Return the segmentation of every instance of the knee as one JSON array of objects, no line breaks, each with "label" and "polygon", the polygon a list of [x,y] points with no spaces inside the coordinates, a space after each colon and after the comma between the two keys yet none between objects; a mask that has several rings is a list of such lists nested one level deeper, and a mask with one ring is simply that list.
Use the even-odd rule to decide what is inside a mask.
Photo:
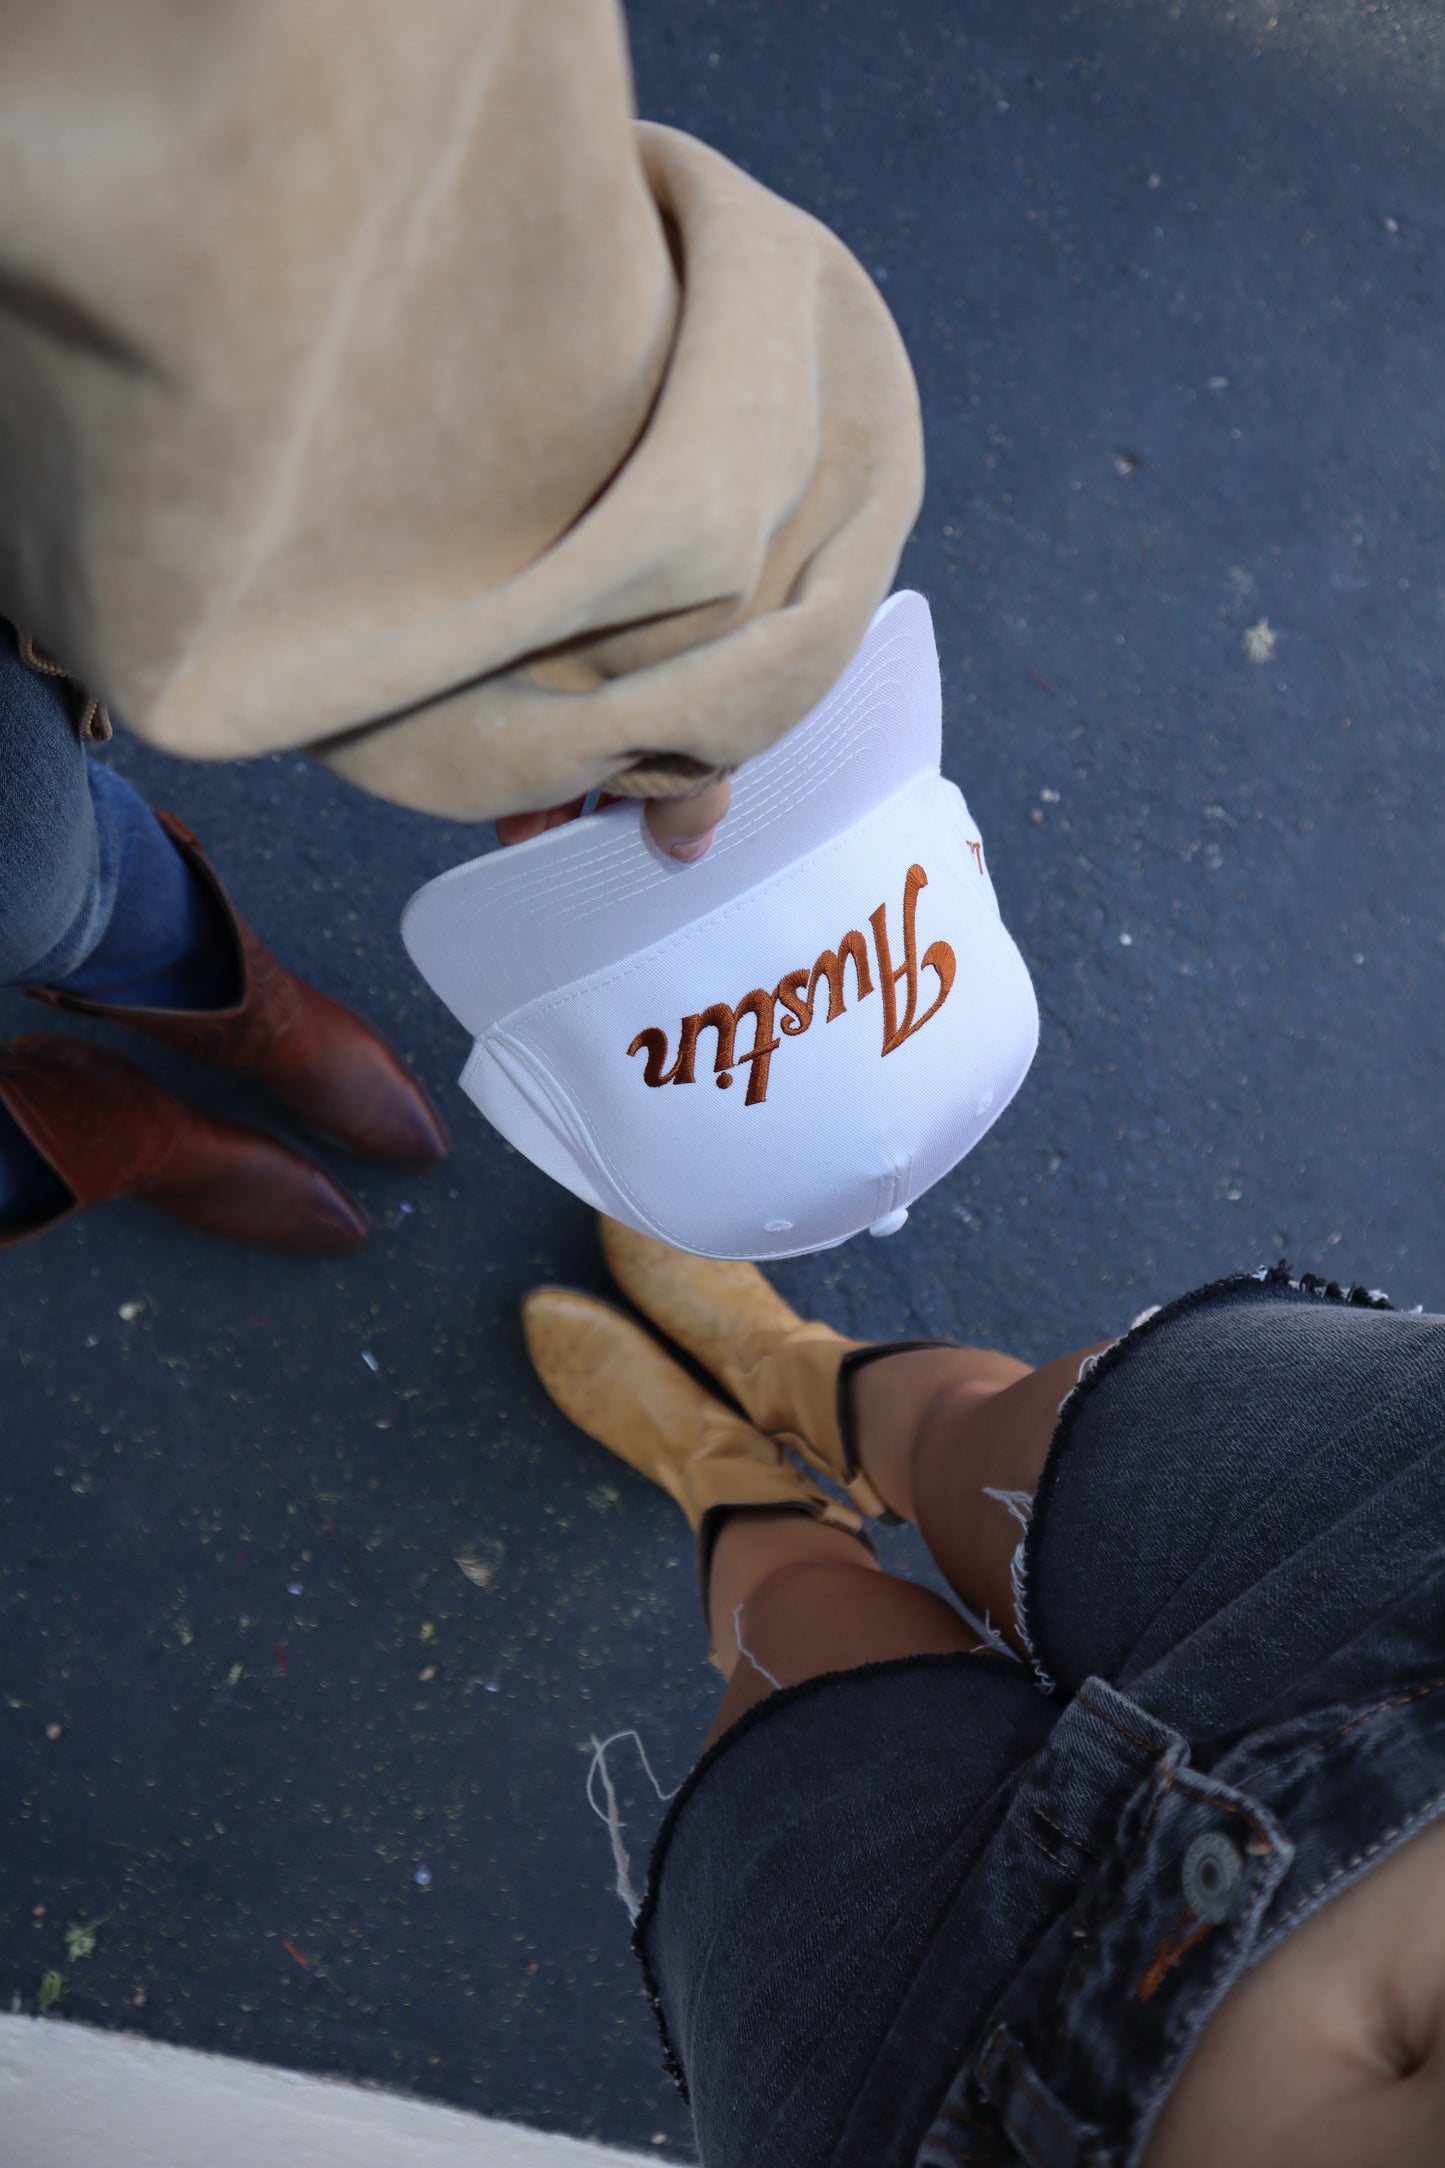
[{"label": "knee", "polygon": [[860,1546],[854,1545],[858,1557],[833,1560],[794,1560],[778,1564],[753,1587],[740,1606],[738,1623],[744,1636],[753,1633],[766,1635],[770,1627],[784,1620],[835,1615],[835,1607],[856,1596],[861,1577],[876,1578],[880,1570],[875,1559]]},{"label": "knee", "polygon": [[88,937],[88,917],[94,909],[99,869],[96,831],[87,782],[86,758],[52,681],[35,677],[9,652],[0,654],[0,983],[10,984],[41,976],[60,976],[81,960]]},{"label": "knee", "polygon": [[949,1382],[936,1393],[921,1412],[913,1438],[912,1463],[915,1485],[921,1472],[952,1463],[971,1450],[973,1429],[979,1413],[1005,1389],[1005,1383],[982,1379]]},{"label": "knee", "polygon": [[96,900],[97,870],[94,831],[77,833],[57,813],[28,822],[15,818],[13,806],[3,821],[3,845],[0,849],[0,986],[64,976],[82,960],[90,947],[89,922]]}]

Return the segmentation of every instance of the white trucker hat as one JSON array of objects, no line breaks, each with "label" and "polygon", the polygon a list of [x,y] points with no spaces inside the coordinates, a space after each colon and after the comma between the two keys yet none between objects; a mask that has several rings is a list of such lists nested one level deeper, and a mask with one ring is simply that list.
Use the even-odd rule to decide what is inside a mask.
[{"label": "white trucker hat", "polygon": [[767,1260],[827,1249],[862,1231],[895,1232],[913,1202],[974,1147],[1019,1089],[1037,1045],[1037,1010],[1029,974],[1000,917],[978,830],[957,787],[941,777],[941,690],[930,612],[918,593],[898,592],[880,608],[857,654],[826,699],[786,737],[736,773],[731,808],[704,860],[682,866],[651,843],[638,802],[621,803],[454,869],[418,891],[403,914],[403,938],[418,969],[475,1039],[461,1085],[503,1137],[590,1206],[682,1250],[715,1258]]}]

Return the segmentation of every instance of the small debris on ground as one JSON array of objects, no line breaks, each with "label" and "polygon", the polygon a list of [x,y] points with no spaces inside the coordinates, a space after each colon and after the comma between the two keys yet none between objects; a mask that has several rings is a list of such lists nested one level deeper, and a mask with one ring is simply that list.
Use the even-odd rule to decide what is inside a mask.
[{"label": "small debris on ground", "polygon": [[283,1938],[282,1946],[302,1969],[310,1969],[308,1961],[291,1940]]},{"label": "small debris on ground", "polygon": [[420,1637],[422,1641],[429,1642],[435,1638],[436,1630],[434,1623],[429,1620],[422,1622],[420,1629]]},{"label": "small debris on ground", "polygon": [[54,1970],[47,1970],[42,1976],[37,1996],[37,2006],[42,2015],[62,1999],[64,1988],[62,1975]]},{"label": "small debris on ground", "polygon": [[93,1954],[100,1930],[107,1923],[111,1915],[89,1924],[74,1923],[64,1931],[64,1938],[68,1960],[73,1964]]},{"label": "small debris on ground", "polygon": [[1249,660],[1257,664],[1267,663],[1275,652],[1278,636],[1271,627],[1267,617],[1261,617],[1257,623],[1247,628],[1242,637],[1242,644]]},{"label": "small debris on ground", "polygon": [[417,1886],[424,1889],[431,1886],[433,1877],[430,1869],[423,1866],[415,1870],[414,1879]]},{"label": "small debris on ground", "polygon": [[421,1669],[418,1674],[419,1681],[426,1683],[433,1681],[437,1675],[437,1666],[429,1664]]},{"label": "small debris on ground", "polygon": [[140,1300],[130,1300],[119,1306],[118,1315],[122,1321],[131,1322],[142,1313],[145,1306],[144,1302]]},{"label": "small debris on ground", "polygon": [[364,1348],[361,1352],[361,1361],[374,1373],[379,1373],[380,1365],[372,1351]]},{"label": "small debris on ground", "polygon": [[55,1741],[63,1736],[63,1726],[57,1722],[52,1722],[45,1727],[45,1738],[50,1741]]},{"label": "small debris on ground", "polygon": [[1047,804],[1056,804],[1060,802],[1060,794],[1057,790],[1046,787],[1041,789],[1039,794],[1041,801]]},{"label": "small debris on ground", "polygon": [[[476,1548],[469,1548],[454,1554],[455,1563],[467,1579],[479,1588],[485,1589],[491,1586],[496,1574],[496,1562],[479,1556]],[[1445,942],[1444,934],[1441,941]]]},{"label": "small debris on ground", "polygon": [[1142,455],[1128,451],[1120,451],[1114,455],[1115,470],[1121,476],[1130,476],[1137,472],[1143,465]]},{"label": "small debris on ground", "polygon": [[45,1917],[47,1908],[44,1903],[36,1903],[32,1908],[32,1917],[38,1921]]}]

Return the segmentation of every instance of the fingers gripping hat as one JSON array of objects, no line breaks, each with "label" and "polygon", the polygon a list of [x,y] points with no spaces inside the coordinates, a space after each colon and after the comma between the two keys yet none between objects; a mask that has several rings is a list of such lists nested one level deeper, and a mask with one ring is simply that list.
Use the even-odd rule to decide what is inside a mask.
[{"label": "fingers gripping hat", "polygon": [[915,1200],[972,1149],[1020,1087],[1037,1045],[1037,1010],[1028,972],[1000,917],[979,834],[959,790],[940,775],[942,701],[930,613],[921,595],[902,591],[882,606],[853,661],[825,700],[790,734],[735,775],[732,808],[705,860],[683,867],[651,843],[637,802],[617,805],[455,869],[424,887],[407,906],[402,933],[417,968],[475,1038],[462,1087],[508,1141],[591,1206],[687,1252],[730,1259],[782,1258],[834,1246],[862,1230],[894,1232]]}]

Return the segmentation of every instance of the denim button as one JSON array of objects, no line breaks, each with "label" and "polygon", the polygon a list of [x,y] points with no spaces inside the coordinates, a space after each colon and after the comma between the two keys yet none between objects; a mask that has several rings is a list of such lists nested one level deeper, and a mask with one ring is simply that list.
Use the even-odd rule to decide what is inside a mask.
[{"label": "denim button", "polygon": [[1236,1891],[1245,1873],[1245,1863],[1237,1846],[1224,1832],[1216,1830],[1203,1833],[1191,1842],[1184,1856],[1182,1871],[1183,1895],[1192,1912],[1198,1917],[1216,1924],[1222,1923],[1231,1911]]}]

